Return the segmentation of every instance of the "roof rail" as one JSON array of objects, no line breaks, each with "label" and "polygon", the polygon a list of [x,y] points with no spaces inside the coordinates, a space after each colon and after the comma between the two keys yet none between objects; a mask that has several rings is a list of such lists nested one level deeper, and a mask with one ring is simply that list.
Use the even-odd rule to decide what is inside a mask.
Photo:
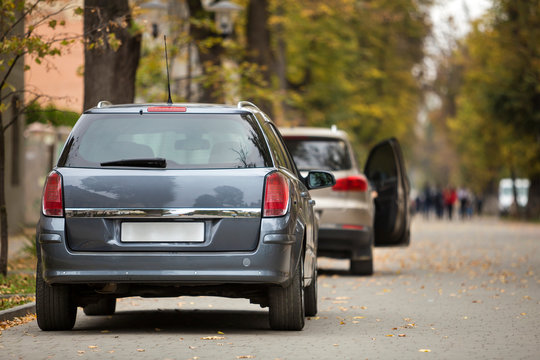
[{"label": "roof rail", "polygon": [[99,101],[97,105],[97,108],[101,108],[109,106],[113,105],[112,104],[111,102],[106,100],[101,100],[103,101]]},{"label": "roof rail", "polygon": [[247,101],[239,101],[237,105],[237,108],[242,108],[246,106],[251,106],[255,108],[260,111],[261,111],[256,105],[251,102]]}]

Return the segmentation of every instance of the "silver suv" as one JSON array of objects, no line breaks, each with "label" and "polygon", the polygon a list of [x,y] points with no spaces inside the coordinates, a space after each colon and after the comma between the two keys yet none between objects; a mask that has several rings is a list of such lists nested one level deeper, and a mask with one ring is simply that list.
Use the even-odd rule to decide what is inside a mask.
[{"label": "silver suv", "polygon": [[361,275],[369,275],[373,273],[373,246],[394,246],[409,245],[409,224],[410,220],[408,200],[409,186],[400,147],[396,139],[389,139],[378,144],[371,151],[363,174],[359,168],[346,132],[337,129],[297,127],[279,129],[301,173],[313,168],[318,168],[331,171],[336,179],[336,185],[331,188],[310,191],[316,203],[315,209],[320,218],[318,256],[350,259],[350,273]]}]

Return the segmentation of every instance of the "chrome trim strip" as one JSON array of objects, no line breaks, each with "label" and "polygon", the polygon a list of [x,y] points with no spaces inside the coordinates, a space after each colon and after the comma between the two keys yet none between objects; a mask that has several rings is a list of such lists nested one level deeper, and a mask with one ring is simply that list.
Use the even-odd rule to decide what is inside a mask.
[{"label": "chrome trim strip", "polygon": [[200,219],[223,218],[254,218],[261,217],[261,208],[240,208],[230,209],[226,208],[220,209],[191,208],[147,209],[122,209],[100,208],[65,208],[65,214],[66,218],[157,218],[193,218]]}]

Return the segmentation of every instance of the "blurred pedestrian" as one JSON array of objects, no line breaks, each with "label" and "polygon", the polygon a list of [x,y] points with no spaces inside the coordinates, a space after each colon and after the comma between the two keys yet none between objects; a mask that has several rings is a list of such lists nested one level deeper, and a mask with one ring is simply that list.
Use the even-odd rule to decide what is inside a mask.
[{"label": "blurred pedestrian", "polygon": [[466,217],[471,217],[472,215],[471,200],[471,195],[470,191],[466,188],[462,187],[460,187],[457,192],[457,195],[460,206],[459,213],[460,213],[460,217],[463,221]]},{"label": "blurred pedestrian", "polygon": [[482,216],[483,208],[483,199],[481,195],[477,195],[476,198],[476,213],[478,216]]},{"label": "blurred pedestrian", "polygon": [[426,183],[423,194],[423,206],[422,211],[423,209],[424,218],[429,219],[430,214],[432,206],[433,206],[433,196],[431,187],[430,187],[429,183]]},{"label": "blurred pedestrian", "polygon": [[437,186],[435,192],[433,199],[436,214],[438,219],[442,219],[444,214],[444,200],[443,191],[440,186]]},{"label": "blurred pedestrian", "polygon": [[448,216],[449,220],[452,220],[453,214],[454,206],[457,200],[457,193],[455,189],[455,188],[449,186],[445,189],[443,193],[444,205],[447,211]]}]

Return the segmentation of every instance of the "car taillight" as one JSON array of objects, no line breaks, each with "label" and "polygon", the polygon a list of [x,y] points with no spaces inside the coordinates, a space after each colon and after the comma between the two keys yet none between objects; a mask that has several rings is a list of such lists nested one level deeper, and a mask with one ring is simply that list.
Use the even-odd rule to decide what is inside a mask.
[{"label": "car taillight", "polygon": [[268,217],[273,217],[282,216],[286,214],[288,208],[289,198],[289,186],[288,181],[285,176],[276,172],[268,176],[266,180],[264,202],[264,207],[263,216]]},{"label": "car taillight", "polygon": [[356,191],[365,192],[368,188],[368,184],[367,180],[364,176],[360,175],[350,176],[345,178],[341,178],[336,180],[336,184],[332,188],[332,190],[337,191]]},{"label": "car taillight", "polygon": [[63,216],[62,184],[62,179],[59,173],[52,171],[49,175],[46,182],[43,194],[43,214],[47,216],[56,216],[60,217]]}]

